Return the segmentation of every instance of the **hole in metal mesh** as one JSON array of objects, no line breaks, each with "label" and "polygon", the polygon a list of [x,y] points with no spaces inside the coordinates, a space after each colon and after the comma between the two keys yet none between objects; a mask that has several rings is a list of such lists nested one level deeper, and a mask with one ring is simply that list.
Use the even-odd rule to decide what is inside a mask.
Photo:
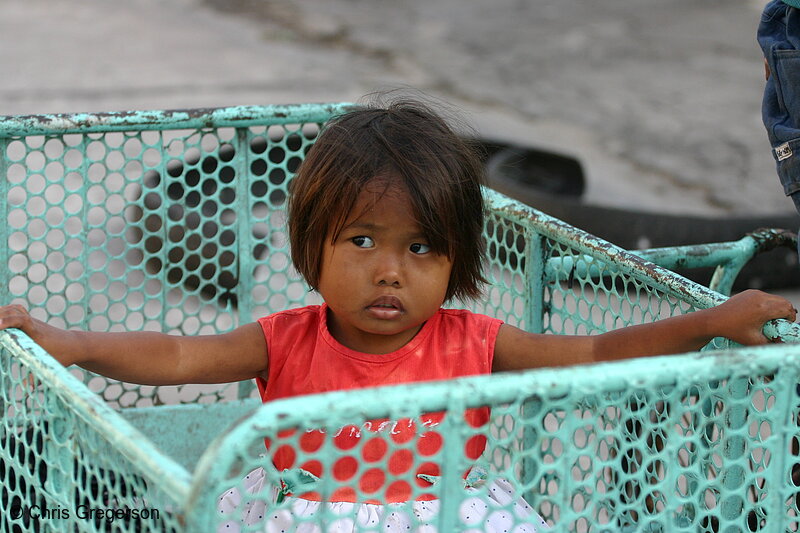
[{"label": "hole in metal mesh", "polygon": [[255,154],[261,154],[265,152],[267,147],[267,142],[266,138],[259,136],[252,138],[250,145],[250,151]]}]

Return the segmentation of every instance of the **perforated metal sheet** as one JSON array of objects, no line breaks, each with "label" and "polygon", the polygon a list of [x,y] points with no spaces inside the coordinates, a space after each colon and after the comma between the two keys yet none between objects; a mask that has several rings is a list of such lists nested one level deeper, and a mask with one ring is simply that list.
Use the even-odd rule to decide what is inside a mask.
[{"label": "perforated metal sheet", "polygon": [[[454,383],[360,391],[267,404],[209,445],[222,426],[169,437],[169,419],[181,428],[204,427],[207,420],[235,420],[225,402],[253,396],[252,385],[149,387],[120,383],[76,369],[65,370],[19,332],[0,333],[0,390],[4,417],[0,429],[0,468],[4,508],[53,508],[46,516],[2,514],[0,531],[41,530],[213,531],[231,519],[217,514],[217,497],[233,488],[242,488],[245,474],[262,467],[273,482],[286,481],[288,473],[271,471],[263,439],[298,449],[296,465],[318,460],[328,472],[341,460],[362,459],[373,445],[384,451],[346,480],[325,475],[315,491],[352,486],[360,499],[379,498],[391,483],[406,484],[411,500],[427,493],[441,498],[441,509],[411,524],[455,532],[469,529],[459,510],[473,494],[464,493],[464,442],[483,435],[490,442],[481,463],[488,481],[503,479],[550,523],[565,531],[780,531],[797,529],[794,473],[797,447],[797,346],[787,345],[760,350],[733,350],[723,356],[688,356],[472,379]],[[10,117],[0,122],[0,210],[7,224],[0,228],[1,302],[22,302],[37,317],[63,327],[99,330],[157,330],[183,334],[222,332],[271,312],[318,301],[290,266],[284,222],[287,184],[323,122],[347,104],[46,117]],[[724,297],[488,189],[486,298],[464,304],[534,332],[592,334],[720,303]],[[442,443],[430,456],[415,455],[423,430],[401,443],[381,435],[398,420],[432,430]],[[355,425],[365,436],[352,449],[339,449],[328,439],[320,448],[303,450],[300,436],[323,428],[325,436]],[[368,493],[359,493],[358,479],[369,469],[387,470],[396,455],[413,455],[411,466]],[[159,510],[159,517],[87,520],[76,515],[80,503],[96,509]],[[471,427],[461,413],[475,406],[491,406],[493,415],[486,427]],[[208,447],[191,475],[185,458],[191,437]],[[415,475],[419,462],[437,463],[443,479],[432,485]],[[160,441],[161,448],[126,421],[125,411],[136,412],[130,419],[160,421],[140,428]],[[771,330],[788,341],[799,340],[797,326],[782,323]],[[511,504],[486,511],[510,513],[512,529],[522,523]],[[265,493],[244,497],[268,502],[271,512],[283,509]],[[317,516],[311,520],[322,527],[338,517]],[[726,348],[729,342],[719,338],[708,349]],[[433,427],[429,413],[445,412]],[[245,414],[254,402],[243,402],[239,414]],[[248,530],[262,530],[263,520]]]}]

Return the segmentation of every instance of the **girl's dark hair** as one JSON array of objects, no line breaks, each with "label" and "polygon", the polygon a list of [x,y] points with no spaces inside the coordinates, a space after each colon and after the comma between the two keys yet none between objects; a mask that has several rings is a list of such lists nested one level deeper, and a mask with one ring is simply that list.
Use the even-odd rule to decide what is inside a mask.
[{"label": "girl's dark hair", "polygon": [[475,298],[480,295],[484,246],[482,236],[484,206],[482,197],[483,167],[476,152],[469,142],[454,132],[444,119],[425,104],[411,100],[400,100],[385,106],[358,107],[329,121],[308,152],[291,184],[288,220],[292,259],[296,268],[313,288],[318,284],[325,238],[336,239],[361,192],[369,181],[379,177],[407,191],[418,221],[432,251],[448,256],[453,265],[445,300]]}]

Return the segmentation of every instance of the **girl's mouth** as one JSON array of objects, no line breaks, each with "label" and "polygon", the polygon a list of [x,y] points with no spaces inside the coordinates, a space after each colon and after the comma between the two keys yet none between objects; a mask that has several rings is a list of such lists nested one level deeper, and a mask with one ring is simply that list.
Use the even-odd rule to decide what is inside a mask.
[{"label": "girl's mouth", "polygon": [[404,313],[404,309],[401,300],[394,296],[381,296],[367,306],[366,311],[375,318],[384,320],[388,320],[397,318]]}]

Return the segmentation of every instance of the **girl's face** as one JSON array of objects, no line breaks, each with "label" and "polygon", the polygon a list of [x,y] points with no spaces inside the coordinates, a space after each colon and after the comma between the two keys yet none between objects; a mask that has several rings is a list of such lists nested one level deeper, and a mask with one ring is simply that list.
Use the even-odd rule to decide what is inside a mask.
[{"label": "girl's face", "polygon": [[331,333],[340,343],[356,351],[379,354],[388,353],[398,349],[410,341],[423,325],[443,304],[449,281],[452,264],[447,257],[430,251],[422,230],[415,219],[411,203],[406,192],[401,188],[393,185],[386,189],[384,181],[373,180],[361,193],[338,238],[331,245],[330,236],[325,239],[318,289],[329,307],[328,326]]}]

